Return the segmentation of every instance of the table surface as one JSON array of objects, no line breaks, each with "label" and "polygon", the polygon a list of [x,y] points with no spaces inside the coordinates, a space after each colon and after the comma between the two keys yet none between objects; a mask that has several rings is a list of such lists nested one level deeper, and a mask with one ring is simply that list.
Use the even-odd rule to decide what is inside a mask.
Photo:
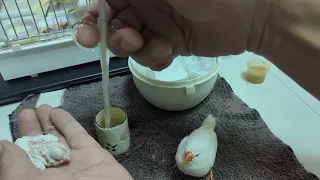
[{"label": "table surface", "polygon": [[[250,84],[245,78],[244,73],[246,70],[246,65],[247,61],[257,56],[251,53],[246,52],[240,55],[223,57],[220,71],[220,75],[226,79],[239,97],[252,108],[256,108],[273,133],[292,148],[298,159],[307,170],[320,177],[320,124],[320,102],[312,96],[276,67],[272,64],[264,84]],[[12,104],[0,107],[0,139],[5,139],[12,141],[8,123],[9,119],[7,115],[11,113],[20,103]],[[41,94],[36,106],[43,104],[49,104],[54,107],[60,106],[64,89],[60,90]]]}]

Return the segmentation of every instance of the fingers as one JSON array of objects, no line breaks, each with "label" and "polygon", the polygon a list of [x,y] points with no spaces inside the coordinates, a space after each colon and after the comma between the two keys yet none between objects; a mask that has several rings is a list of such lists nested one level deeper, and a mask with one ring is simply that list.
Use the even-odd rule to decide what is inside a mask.
[{"label": "fingers", "polygon": [[61,132],[70,148],[73,149],[78,149],[90,147],[101,147],[95,140],[95,139],[90,136],[87,132],[74,118],[71,114],[62,109],[60,109],[56,108],[51,111],[49,115],[50,119],[55,127]]},{"label": "fingers", "polygon": [[97,26],[96,28],[96,24],[93,24],[89,22],[83,21],[83,23],[79,25],[78,26],[75,34],[76,40],[80,45],[86,48],[92,48],[96,46],[99,42],[99,32]]},{"label": "fingers", "polygon": [[[47,105],[42,105],[38,107],[36,111],[36,114],[39,120],[43,130],[45,131],[52,127],[53,125],[53,124],[50,119],[49,115],[50,113],[53,109],[51,106]],[[54,129],[49,132],[49,133],[57,137],[62,144],[63,144],[68,148],[70,148],[66,142],[66,140],[65,139],[57,129]]]},{"label": "fingers", "polygon": [[165,63],[161,63],[151,67],[149,68],[152,69],[154,71],[160,71],[164,69],[165,69],[171,65],[172,61],[171,62]]},{"label": "fingers", "polygon": [[[128,0],[108,0],[106,4],[106,9],[107,15],[110,21],[113,17],[118,11],[124,9],[127,5],[128,7]],[[93,23],[96,24],[97,24],[99,15],[99,0],[93,0],[93,1],[82,18],[82,20],[88,21]]]},{"label": "fingers", "polygon": [[142,65],[148,67],[154,67],[160,64],[171,64],[172,60],[173,60],[172,49],[171,43],[162,38],[157,37],[153,37],[151,40],[147,41],[144,45],[140,50],[136,52],[131,54],[131,57],[136,60]]},{"label": "fingers", "polygon": [[[157,37],[153,37],[149,32],[144,33],[146,37],[145,42],[139,33],[135,29],[131,28],[120,28],[120,30],[116,30],[109,34],[108,44],[109,48],[112,52],[118,56],[123,57],[130,56],[143,66],[150,67],[155,70],[161,70],[169,66],[172,62],[175,56],[172,55],[172,47],[170,42],[162,38]],[[120,26],[123,23],[117,20],[112,21]]]},{"label": "fingers", "polygon": [[77,42],[84,47],[89,48],[95,47],[98,44],[99,40],[99,33],[97,25],[98,19],[98,1],[94,1],[88,9],[81,20],[82,23],[77,27],[77,30],[75,35],[76,37]]},{"label": "fingers", "polygon": [[135,30],[131,28],[123,28],[121,29],[116,31],[109,35],[108,44],[110,51],[114,53],[116,55],[120,57],[126,57],[130,55],[132,53],[137,51],[141,48],[143,44],[143,40],[139,33]]},{"label": "fingers", "polygon": [[35,111],[31,109],[25,109],[20,112],[18,117],[19,131],[20,136],[32,136],[42,134],[42,129],[40,123],[38,119]]},{"label": "fingers", "polygon": [[124,8],[126,9],[120,11],[112,21],[110,22],[108,36],[108,46],[111,51],[116,55],[120,57],[126,57],[130,55],[132,53],[139,50],[143,45],[143,40],[139,32],[141,31],[142,25],[135,15],[131,8]]},{"label": "fingers", "polygon": [[[87,48],[91,48],[96,46],[99,41],[99,38],[98,27],[96,26],[98,22],[99,12],[99,2],[98,0],[94,0],[88,8],[86,12],[82,18],[82,22],[87,22],[87,23],[80,25],[77,30],[75,35],[78,43],[83,46]],[[109,3],[106,3],[106,8],[107,18],[109,19],[108,22],[110,22],[114,15],[115,15],[116,11]]]},{"label": "fingers", "polygon": [[[108,0],[106,7],[109,20],[110,19],[108,35],[108,47],[111,52],[117,56],[122,57],[130,56],[143,66],[149,67],[154,70],[161,70],[169,66],[172,62],[176,55],[173,54],[173,51],[181,52],[177,45],[172,46],[171,41],[176,42],[182,42],[182,37],[171,33],[171,31],[180,32],[180,30],[173,22],[169,21],[168,29],[169,28],[173,27],[173,30],[167,32],[164,27],[159,25],[157,22],[149,23],[148,26],[153,27],[159,31],[157,33],[168,39],[157,37],[147,30],[142,31],[142,22],[137,18],[136,13],[129,4],[128,0]],[[92,25],[80,25],[77,30],[76,37],[79,44],[88,48],[95,47],[99,41],[99,33],[97,25],[97,20],[99,16],[99,5],[98,0],[95,0],[81,19]],[[164,18],[162,16],[158,18],[162,22],[168,22],[168,17]],[[149,12],[149,15],[156,15],[156,14]]]},{"label": "fingers", "polygon": [[147,29],[141,30],[141,34],[145,42],[144,46],[138,51],[134,53],[131,54],[131,57],[141,64],[145,66],[150,68],[155,71],[159,71],[164,69],[170,65],[175,57],[172,52],[172,48],[171,43],[165,40],[154,35],[154,33]]},{"label": "fingers", "polygon": [[[34,172],[38,172],[36,168],[30,160],[26,152],[16,145],[7,141],[0,141],[0,161],[1,173],[3,173],[9,175],[13,175],[17,177],[23,177],[19,175],[26,174],[26,173],[30,175]],[[9,178],[12,179],[16,179],[14,178]]]},{"label": "fingers", "polygon": [[199,3],[195,2],[195,1],[175,0],[166,0],[170,5],[182,15],[187,18],[192,20],[199,21],[206,21],[211,20],[212,16],[212,12],[216,12],[210,8],[207,7],[217,7],[217,3],[219,3],[220,2],[209,0],[203,0]]},{"label": "fingers", "polygon": [[[33,110],[27,109],[22,111],[19,115],[19,132],[21,136],[30,136],[42,134],[42,129],[47,129],[53,125],[58,129],[49,132],[58,137],[60,141],[72,149],[76,149],[88,147],[101,147],[85,130],[69,113],[61,109],[53,109],[49,106],[45,105],[39,107],[36,112]],[[43,128],[40,128],[42,124]],[[39,122],[38,117],[40,120]]]}]

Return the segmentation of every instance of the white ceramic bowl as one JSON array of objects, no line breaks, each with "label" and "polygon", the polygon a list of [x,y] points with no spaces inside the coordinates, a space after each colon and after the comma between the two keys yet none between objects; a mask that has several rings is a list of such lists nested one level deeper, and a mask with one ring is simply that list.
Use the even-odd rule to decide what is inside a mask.
[{"label": "white ceramic bowl", "polygon": [[134,64],[136,63],[130,56],[128,59],[128,65],[130,70],[132,74],[133,79],[136,86],[141,95],[150,103],[155,106],[161,109],[169,111],[180,111],[189,109],[194,107],[203,101],[209,94],[213,88],[217,79],[220,66],[221,62],[220,58],[213,58],[216,62],[215,68],[214,68],[204,75],[203,75],[191,80],[175,82],[166,82],[160,81],[147,77],[138,71]]}]

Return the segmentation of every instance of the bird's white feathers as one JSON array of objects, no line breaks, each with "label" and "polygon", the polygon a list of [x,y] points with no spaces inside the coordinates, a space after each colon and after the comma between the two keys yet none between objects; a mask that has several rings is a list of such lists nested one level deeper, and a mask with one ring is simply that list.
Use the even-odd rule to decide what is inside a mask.
[{"label": "bird's white feathers", "polygon": [[66,163],[70,161],[70,156],[69,151],[64,145],[59,142],[57,137],[53,135],[49,134],[45,135],[29,136],[24,136],[16,140],[15,143],[17,145],[25,151],[28,155],[30,159],[33,163],[38,169],[43,170],[47,168],[47,167],[56,166]]},{"label": "bird's white feathers", "polygon": [[[196,177],[202,177],[206,175],[210,170],[213,167],[216,156],[217,146],[218,145],[216,133],[214,131],[215,125],[216,127],[216,122],[215,118],[210,115],[209,114],[203,122],[202,126],[193,131],[190,135],[183,138],[180,143],[177,150],[175,158],[178,169],[185,174]],[[186,151],[190,151],[195,156],[191,162],[184,162],[184,155]]]},{"label": "bird's white feathers", "polygon": [[214,132],[214,130],[216,125],[216,121],[214,117],[211,116],[213,115],[208,115],[204,121],[203,120],[202,126],[203,128],[203,126],[210,127],[211,127]]}]

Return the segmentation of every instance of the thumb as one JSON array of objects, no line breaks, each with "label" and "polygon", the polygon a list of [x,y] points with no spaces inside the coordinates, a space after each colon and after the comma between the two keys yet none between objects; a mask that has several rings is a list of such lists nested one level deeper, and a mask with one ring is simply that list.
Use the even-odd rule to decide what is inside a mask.
[{"label": "thumb", "polygon": [[11,173],[17,174],[17,167],[19,170],[24,170],[28,171],[32,170],[36,170],[36,168],[29,158],[26,152],[18,146],[13,143],[9,142],[5,140],[6,141],[0,141],[0,171],[3,172],[3,169],[6,173],[10,173],[10,171],[12,171]]},{"label": "thumb", "polygon": [[217,3],[216,1],[208,0],[195,1],[193,0],[167,0],[168,3],[177,11],[183,16],[191,20],[198,21],[206,21],[212,18],[212,9]]}]

